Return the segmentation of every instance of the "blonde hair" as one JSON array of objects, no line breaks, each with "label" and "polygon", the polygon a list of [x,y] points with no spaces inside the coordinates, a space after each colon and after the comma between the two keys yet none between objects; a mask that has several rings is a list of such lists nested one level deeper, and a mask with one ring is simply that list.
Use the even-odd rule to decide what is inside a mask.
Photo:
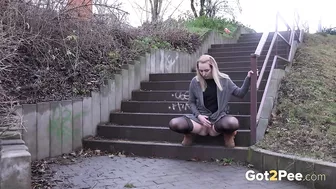
[{"label": "blonde hair", "polygon": [[223,89],[220,83],[220,78],[224,78],[229,79],[229,76],[226,74],[219,71],[218,65],[214,58],[212,56],[208,55],[203,55],[197,60],[196,71],[197,75],[196,77],[197,81],[199,81],[203,92],[204,92],[207,86],[207,85],[204,78],[201,75],[199,71],[199,63],[209,63],[210,67],[212,67],[212,75],[215,82],[220,91],[224,90]]}]

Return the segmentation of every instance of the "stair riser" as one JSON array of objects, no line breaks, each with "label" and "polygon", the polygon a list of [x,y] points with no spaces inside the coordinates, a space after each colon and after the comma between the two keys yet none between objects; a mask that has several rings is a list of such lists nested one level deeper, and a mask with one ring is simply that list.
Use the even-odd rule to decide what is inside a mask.
[{"label": "stair riser", "polygon": [[[244,36],[238,37],[240,38],[236,41],[239,42],[259,42],[262,36],[261,35],[259,36],[252,36],[254,37],[248,36]],[[273,37],[272,35],[269,35],[267,39],[267,41],[271,41]]]},{"label": "stair riser", "polygon": [[[252,69],[249,67],[241,67],[236,68],[232,67],[234,68],[220,68],[220,71],[225,73],[231,71],[245,71],[246,73]],[[276,68],[274,69],[283,69],[286,67],[283,65],[279,65],[274,67]],[[265,69],[266,72],[269,72],[271,68],[271,66],[267,66]],[[262,66],[260,65],[256,68],[259,69],[259,72],[262,68]],[[192,70],[192,72],[195,72],[195,70]]]},{"label": "stair riser", "polygon": [[244,43],[241,44],[237,43],[223,44],[213,44],[209,47],[212,49],[214,49],[226,47],[228,48],[231,47],[248,46],[255,46],[255,47],[257,46],[259,42],[255,41],[256,42]]},{"label": "stair riser", "polygon": [[[260,40],[262,36],[262,34],[242,34],[239,38],[239,40]],[[280,34],[284,36],[288,36],[289,33],[290,35],[290,32],[286,32],[288,31],[284,32],[280,32]],[[274,32],[270,33],[269,32],[268,39],[272,39],[274,34]]]},{"label": "stair riser", "polygon": [[[165,92],[153,92],[137,91],[133,91],[132,94],[132,99],[138,101],[182,101],[187,101],[189,97],[189,94],[187,90],[183,91],[179,91]],[[249,91],[243,99],[242,99],[232,96],[230,102],[249,102],[250,100],[250,93]],[[260,102],[264,91],[258,91],[257,95],[257,99],[259,103]]]},{"label": "stair riser", "polygon": [[[234,52],[219,52],[207,53],[210,55],[216,59],[217,58],[224,57],[228,57],[245,56],[249,56],[256,51],[244,51],[238,52],[240,51],[236,51]],[[289,51],[287,53],[287,49],[281,48],[283,49],[278,49],[278,53],[277,54],[282,55],[286,55]],[[267,55],[268,51],[269,50],[263,50],[262,53],[262,55]],[[276,54],[275,51],[275,49],[271,55],[274,56]]]},{"label": "stair riser", "polygon": [[[178,113],[189,114],[191,113],[189,105],[185,102],[158,102],[160,103],[152,102],[141,102],[127,101],[123,101],[121,105],[121,111],[124,112],[130,112],[137,113],[135,112],[144,113]],[[227,114],[242,115],[249,115],[250,113],[250,104],[248,103],[242,103],[244,104],[236,103],[233,104],[229,102]],[[258,104],[258,109],[259,107],[259,102]]]},{"label": "stair riser", "polygon": [[[251,43],[255,43],[259,44],[260,40],[260,39],[253,38],[251,39],[239,39],[237,40],[237,44],[242,44],[240,43],[244,44]],[[272,41],[273,36],[272,38],[268,38],[266,42],[266,44],[270,44]],[[279,38],[278,39],[278,44],[280,43],[287,44],[286,42]]]},{"label": "stair riser", "polygon": [[[249,56],[239,56],[235,57],[216,57],[215,60],[219,63],[224,63],[225,65],[225,62],[232,62],[247,61],[251,61],[251,57]],[[263,56],[258,57],[259,62],[260,61],[264,61],[266,57],[266,55],[261,55]],[[273,60],[274,56],[274,54],[270,56],[269,59]]]},{"label": "stair riser", "polygon": [[[246,68],[250,68],[251,66],[251,62],[249,61],[245,61],[245,62],[227,63],[219,63],[218,66],[220,70],[223,69],[236,69],[232,71],[240,71],[242,72],[246,70]],[[264,59],[257,59],[257,67],[262,67],[264,63]],[[285,62],[278,62],[278,64],[276,64],[276,68],[284,68]],[[273,62],[274,57],[271,59],[270,57],[267,63],[266,67],[271,67],[271,66]],[[240,68],[244,68],[245,69],[240,69]]]},{"label": "stair riser", "polygon": [[[258,35],[260,36],[244,36],[238,37],[240,38],[236,41],[239,42],[259,42],[262,36],[263,35]],[[267,40],[267,42],[271,42],[273,38],[273,33],[272,35],[268,35]],[[288,33],[284,33],[280,35],[284,36],[285,38],[289,38]],[[279,40],[280,42],[280,38],[278,38]]]},{"label": "stair riser", "polygon": [[245,149],[235,149],[223,148],[217,147],[207,148],[206,146],[192,147],[187,147],[168,145],[144,144],[123,143],[119,143],[96,141],[84,140],[83,145],[85,149],[91,149],[95,150],[98,149],[102,151],[107,151],[111,153],[115,153],[123,151],[126,153],[132,153],[133,155],[145,157],[158,157],[175,159],[188,160],[195,158],[199,160],[206,161],[211,161],[215,159],[232,158],[238,161],[246,161],[247,153],[248,151]]},{"label": "stair riser", "polygon": [[[244,70],[239,70],[240,69],[239,68],[246,67],[244,68],[249,67],[251,67],[251,62],[249,61],[244,61],[246,62],[229,63],[219,63],[218,65],[219,69],[231,69],[238,68],[238,69],[238,70],[234,70],[237,71],[242,71]],[[258,66],[263,66],[264,60],[262,60],[258,59],[257,62]],[[269,59],[268,64],[267,66],[271,66],[271,64],[273,60]]]},{"label": "stair riser", "polygon": [[[245,37],[250,36],[250,37],[257,36],[262,36],[263,32],[258,32],[256,33],[245,33],[240,35],[243,36],[247,36]],[[288,33],[288,31],[277,31],[282,34]],[[268,32],[270,33],[268,34],[273,36],[275,32]]]},{"label": "stair riser", "polygon": [[[237,43],[259,43],[259,42],[261,38],[262,37],[256,38],[248,38],[244,37],[246,38],[239,38],[237,41]],[[267,43],[271,43],[273,36],[269,36],[266,41]]]},{"label": "stair riser", "polygon": [[[168,127],[170,120],[174,118],[182,115],[167,114],[163,115],[159,115],[151,114],[153,115],[145,114],[137,114],[111,113],[110,116],[110,122],[114,124],[123,125],[128,125],[149,126],[157,126]],[[241,129],[249,129],[249,125],[250,119],[249,121],[249,116],[236,116],[241,126],[240,130]]]},{"label": "stair riser", "polygon": [[[248,44],[250,45],[245,45],[227,46],[223,45],[215,47],[215,48],[213,47],[209,49],[208,48],[208,53],[215,52],[233,52],[246,51],[250,51],[255,52],[256,49],[258,44]],[[278,46],[279,50],[281,48],[288,48],[289,46],[287,44],[279,43]],[[270,48],[270,44],[266,44],[263,49],[268,49]],[[276,46],[274,44],[274,50]]]},{"label": "stair riser", "polygon": [[[174,74],[150,74],[149,77],[149,81],[174,81],[178,80],[179,81],[186,80],[191,81],[192,78],[196,76],[196,73],[194,72],[190,72],[192,73]],[[228,74],[232,81],[233,80],[243,80],[246,78],[247,74],[247,72],[243,72],[245,71],[241,72],[226,72],[224,73]],[[269,72],[265,72],[264,75],[266,78],[269,74]]]},{"label": "stair riser", "polygon": [[[251,63],[251,56],[247,55],[243,56],[234,56],[230,57],[220,56],[216,56],[214,57],[217,62],[217,64],[228,64],[244,62],[248,62],[249,66]],[[287,58],[288,54],[286,53],[271,53],[268,60],[273,60],[274,56],[277,55],[282,57]],[[268,54],[262,54],[257,58],[258,63],[262,63],[264,62],[267,55]]]},{"label": "stair riser", "polygon": [[[253,42],[242,42],[238,43],[224,44],[215,44],[211,45],[210,49],[226,48],[239,47],[246,46],[253,47],[251,46],[257,47],[259,43],[259,41],[255,41]],[[279,45],[277,46],[287,45],[288,47],[288,44],[282,40],[279,39],[277,43]],[[265,43],[265,47],[269,47],[271,43],[271,41],[266,41]]]},{"label": "stair riser", "polygon": [[[105,139],[116,139],[138,141],[145,141],[161,142],[180,143],[183,139],[183,134],[181,134],[174,132],[169,129],[149,128],[150,129],[145,128],[141,128],[122,126],[112,126],[114,127],[106,126],[98,126],[97,131],[98,136],[102,137]],[[193,140],[195,144],[208,145],[214,145],[223,146],[224,142],[223,135],[215,136],[217,137],[205,136],[201,136],[195,135]],[[238,132],[235,138],[235,144],[238,146],[250,146],[250,132]]]},{"label": "stair riser", "polygon": [[[141,89],[149,91],[150,90],[189,90],[190,81],[182,81],[180,82],[154,82],[156,83],[150,82],[142,82],[141,85]],[[262,81],[260,85],[259,91],[260,90],[264,90],[266,82],[267,81]],[[242,86],[243,81],[238,81],[240,82],[235,82],[236,85],[240,87],[241,86]]]},{"label": "stair riser", "polygon": [[[245,57],[243,60],[233,61],[217,61],[219,68],[227,68],[244,67],[250,67],[251,65],[251,58],[249,58]],[[262,66],[264,63],[266,56],[261,55],[263,56],[259,58],[257,58],[257,64],[258,66]],[[273,63],[274,55],[271,55],[268,60],[267,66],[271,66],[272,61]],[[284,58],[287,58],[287,56],[285,55],[278,55]],[[216,60],[220,59],[220,57],[218,58],[216,58]]]}]

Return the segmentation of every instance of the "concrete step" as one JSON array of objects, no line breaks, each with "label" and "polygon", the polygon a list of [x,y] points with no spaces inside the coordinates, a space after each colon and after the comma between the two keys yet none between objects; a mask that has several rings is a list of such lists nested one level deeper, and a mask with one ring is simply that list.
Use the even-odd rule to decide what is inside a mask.
[{"label": "concrete step", "polygon": [[[236,63],[230,62],[217,62],[219,69],[226,72],[229,71],[240,71],[244,72],[248,71],[246,69],[248,66],[250,69],[251,65],[251,61],[237,61]],[[259,59],[258,57],[257,62],[257,67],[262,67],[264,63],[265,59]],[[272,64],[274,57],[274,56],[269,58],[266,67],[270,68]],[[279,63],[275,66],[278,68],[282,68],[286,65],[283,63],[281,63],[277,62]],[[190,71],[193,72],[194,68]],[[279,56],[286,58],[285,56]],[[249,68],[248,70],[250,70]]]},{"label": "concrete step", "polygon": [[[254,54],[255,50],[251,51],[241,51],[225,52],[217,52],[205,53],[212,56],[216,59],[218,57],[227,57],[244,56],[250,56],[253,52]],[[278,49],[278,54],[288,54],[288,53],[286,48],[282,48]],[[260,54],[265,55],[268,53],[268,49],[263,49],[262,53]],[[275,54],[275,50],[273,50],[272,54]]]},{"label": "concrete step", "polygon": [[83,145],[85,149],[90,149],[94,150],[98,149],[102,151],[106,151],[111,153],[115,153],[123,151],[128,154],[145,157],[156,157],[187,160],[195,159],[200,160],[208,161],[212,161],[216,159],[231,158],[240,161],[246,161],[248,147],[244,147],[226,148],[221,146],[217,146],[195,145],[187,147],[183,146],[179,143],[169,143],[149,142],[151,141],[143,142],[136,141],[116,140],[97,140],[91,138],[91,139],[83,139]]},{"label": "concrete step", "polygon": [[[241,35],[238,39],[237,41],[240,42],[253,42],[257,41],[259,42],[262,36],[262,35],[255,36],[251,36]],[[268,35],[267,41],[268,39],[268,41],[272,40],[273,36],[274,35]]]},{"label": "concrete step", "polygon": [[[182,101],[180,102],[188,101],[189,97],[189,92],[188,90],[170,91],[143,91],[137,90],[139,91],[132,91],[132,100],[139,101]],[[250,102],[250,90],[243,99],[233,96],[231,96],[230,102]],[[260,103],[264,90],[258,90],[257,95],[257,99]]]},{"label": "concrete step", "polygon": [[[243,34],[239,37],[238,41],[241,42],[256,41],[258,41],[259,42],[262,36],[262,34],[251,34],[245,35],[247,34]],[[274,35],[274,33],[270,33],[267,38],[267,41],[271,41]],[[281,33],[283,36],[287,34],[288,36],[288,32],[283,32]]]},{"label": "concrete step", "polygon": [[259,42],[255,41],[255,42],[236,43],[222,44],[212,44],[210,47],[210,49],[212,49],[224,48],[237,47],[235,48],[240,47],[246,46],[250,47],[254,46],[252,47],[257,47],[257,46]]},{"label": "concrete step", "polygon": [[[189,90],[190,80],[185,80],[181,81],[161,81],[145,82],[141,82],[141,88],[142,90],[151,91],[160,90],[158,91],[167,90]],[[264,90],[267,80],[263,79],[260,85],[259,91],[260,90]],[[238,87],[241,87],[243,83],[243,80],[237,80],[233,81]]]},{"label": "concrete step", "polygon": [[[259,43],[261,38],[262,37],[253,38],[249,37],[249,38],[244,37],[246,38],[239,38],[237,41],[237,43]],[[273,36],[268,36],[267,40],[265,41],[270,43],[272,40]]]},{"label": "concrete step", "polygon": [[[262,37],[263,33],[264,32],[259,32],[261,33],[249,33],[241,34],[240,38],[253,38],[260,37],[258,38]],[[280,34],[284,35],[289,33],[291,32],[285,31],[279,31]],[[269,32],[269,36],[273,36],[275,32]]]},{"label": "concrete step", "polygon": [[[235,69],[231,71],[246,71],[246,67],[251,67],[251,61],[240,61],[238,62],[224,62],[226,63],[221,62],[217,62],[220,70],[223,69]],[[265,59],[261,59],[257,58],[257,67],[262,67],[264,63]],[[278,63],[276,65],[277,68],[284,68],[284,67],[286,64],[286,62],[280,61],[278,61]],[[269,57],[266,67],[270,67],[272,65],[273,59],[274,57],[270,58]],[[245,68],[240,70],[239,68]]]},{"label": "concrete step", "polygon": [[[176,113],[189,114],[191,113],[190,108],[186,101],[137,101],[131,100],[133,101],[122,101],[121,104],[121,110],[122,112],[145,113]],[[250,113],[250,102],[229,102],[228,107],[227,113],[229,114],[242,115],[249,115]],[[260,104],[261,103],[258,103],[258,109]]]},{"label": "concrete step", "polygon": [[[247,55],[243,56],[236,56],[224,57],[226,56],[222,57],[215,57],[216,60],[218,64],[222,63],[231,62],[250,61],[251,60],[251,56],[250,55]],[[266,57],[266,55],[262,55],[258,57],[259,62],[260,61],[264,61]],[[272,55],[270,55],[269,59],[272,60],[273,60],[274,56],[274,54]]]},{"label": "concrete step", "polygon": [[224,46],[216,48],[209,48],[207,52],[208,52],[208,54],[215,52],[233,52],[248,51],[255,52],[255,51],[257,47],[256,43],[255,45],[239,46],[241,45],[234,47],[228,47]]},{"label": "concrete step", "polygon": [[[226,44],[213,44],[209,47],[212,49],[223,48],[234,48],[247,46],[249,47],[253,47],[251,46],[257,47],[259,43],[259,41],[249,41],[247,42],[232,43]],[[288,47],[288,44],[282,40],[279,39],[277,44],[280,45],[287,45]],[[267,41],[266,40],[265,47],[269,48],[271,44],[271,40]]]},{"label": "concrete step", "polygon": [[[251,61],[240,61],[238,62],[224,62],[226,63],[221,62],[217,62],[218,64],[219,69],[223,69],[227,68],[225,69],[231,68],[229,69],[239,68],[243,68],[250,67],[251,65]],[[258,66],[262,66],[264,62],[264,59],[257,59],[257,62]],[[269,64],[266,66],[271,66],[271,64],[273,61],[273,59],[269,59],[267,64]],[[237,71],[244,71],[242,70],[234,70]]]},{"label": "concrete step", "polygon": [[[251,70],[251,67],[229,67],[225,68],[221,68],[219,69],[220,71],[225,73],[229,71],[245,71],[246,73]],[[278,64],[280,65],[276,65],[275,68],[278,69],[284,69],[285,67],[285,65],[283,64]],[[266,67],[265,66],[265,71],[270,71],[271,67],[271,65],[270,65]],[[262,65],[258,65],[257,68],[258,70],[259,68],[259,72],[262,68]],[[192,69],[192,73],[193,72],[196,70]]]},{"label": "concrete step", "polygon": [[[233,44],[215,44],[217,45],[208,49],[208,52],[224,52],[241,51],[250,51],[254,52],[256,49],[258,45],[258,43],[247,43],[243,45],[239,44],[240,43],[237,43]],[[278,48],[288,48],[289,46],[283,42],[283,43],[278,42]],[[270,47],[270,43],[266,43],[263,49],[269,49]],[[275,44],[274,47],[275,49]]]},{"label": "concrete step", "polygon": [[[186,80],[191,81],[192,78],[195,77],[196,73],[192,72],[188,73],[168,73],[150,74],[149,76],[149,80],[150,82],[155,81],[179,81]],[[228,74],[232,81],[233,80],[243,80],[246,78],[247,74],[247,72],[245,71],[227,71],[226,74]],[[269,72],[265,72],[264,75],[265,77],[269,75]]]},{"label": "concrete step", "polygon": [[[131,126],[109,125],[98,125],[97,130],[97,135],[105,139],[118,140],[116,139],[135,141],[146,141],[165,142],[178,143],[182,142],[183,138],[183,134],[180,134],[172,131],[166,127],[157,127],[135,126]],[[193,143],[195,144],[210,145],[214,145],[223,146],[224,142],[223,135],[215,136],[217,137],[205,136],[201,136],[195,135],[193,139]],[[235,142],[236,146],[250,146],[250,130],[238,130],[237,134],[235,138]]]},{"label": "concrete step", "polygon": [[[121,125],[129,125],[150,126],[155,126],[168,127],[169,122],[171,119],[185,115],[185,114],[176,113],[172,114],[166,113],[138,113],[114,112],[110,114],[110,121],[112,124]],[[233,115],[237,118],[242,128],[240,129],[249,129],[250,116],[248,115]]]},{"label": "concrete step", "polygon": [[[214,56],[214,57],[217,62],[217,64],[236,63],[245,62],[251,62],[251,57],[252,56],[244,54],[246,55],[236,56]],[[283,52],[279,53],[271,53],[269,57],[269,60],[273,61],[274,56],[277,55],[282,57],[287,58],[287,53]],[[267,53],[262,53],[257,59],[258,62],[262,62],[263,63],[266,57]]]}]

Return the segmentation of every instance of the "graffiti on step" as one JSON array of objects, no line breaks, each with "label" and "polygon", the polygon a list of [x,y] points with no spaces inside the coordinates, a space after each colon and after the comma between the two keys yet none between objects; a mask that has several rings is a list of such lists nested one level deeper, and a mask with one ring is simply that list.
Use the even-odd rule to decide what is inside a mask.
[{"label": "graffiti on step", "polygon": [[165,73],[174,71],[172,69],[172,67],[176,64],[174,63],[178,60],[179,56],[177,52],[176,55],[177,56],[172,55],[168,53],[167,56],[166,54],[165,56],[163,51],[161,51],[161,57],[164,57],[166,63],[165,66]]},{"label": "graffiti on step", "polygon": [[189,105],[187,103],[175,102],[177,103],[172,103],[169,107],[168,105],[168,109],[175,111],[180,111],[178,112],[185,111],[186,111],[190,109]]},{"label": "graffiti on step", "polygon": [[81,137],[81,129],[77,128],[73,129],[72,127],[73,123],[74,122],[84,116],[87,113],[84,111],[80,112],[74,115],[73,116],[73,111],[66,107],[59,104],[59,106],[53,110],[52,109],[51,116],[50,125],[49,127],[51,136],[53,136],[56,138],[57,142],[62,143],[60,142],[66,143],[67,141],[71,141],[73,137],[76,138]]},{"label": "graffiti on step", "polygon": [[177,92],[171,95],[175,98],[175,99],[184,101],[188,101],[189,99],[189,91],[184,91],[186,92]]}]

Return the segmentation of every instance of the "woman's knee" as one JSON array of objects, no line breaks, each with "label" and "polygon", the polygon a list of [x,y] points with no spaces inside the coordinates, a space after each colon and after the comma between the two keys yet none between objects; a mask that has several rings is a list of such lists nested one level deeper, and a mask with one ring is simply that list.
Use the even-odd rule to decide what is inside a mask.
[{"label": "woman's knee", "polygon": [[238,129],[239,127],[239,122],[237,118],[232,116],[230,116],[229,118],[228,116],[228,121],[227,125],[228,129]]},{"label": "woman's knee", "polygon": [[184,123],[182,122],[181,121],[179,118],[174,118],[170,120],[169,124],[169,128],[174,131],[175,131],[184,126]]},{"label": "woman's knee", "polygon": [[215,123],[214,127],[217,132],[234,132],[234,131],[239,129],[239,123],[238,119],[232,116],[227,116],[222,118],[217,122]]},{"label": "woman's knee", "polygon": [[193,128],[192,127],[188,121],[188,118],[182,117],[176,117],[178,118],[174,118],[170,120],[169,124],[169,128],[173,131],[180,133],[185,133],[183,134],[189,133],[191,132]]}]

